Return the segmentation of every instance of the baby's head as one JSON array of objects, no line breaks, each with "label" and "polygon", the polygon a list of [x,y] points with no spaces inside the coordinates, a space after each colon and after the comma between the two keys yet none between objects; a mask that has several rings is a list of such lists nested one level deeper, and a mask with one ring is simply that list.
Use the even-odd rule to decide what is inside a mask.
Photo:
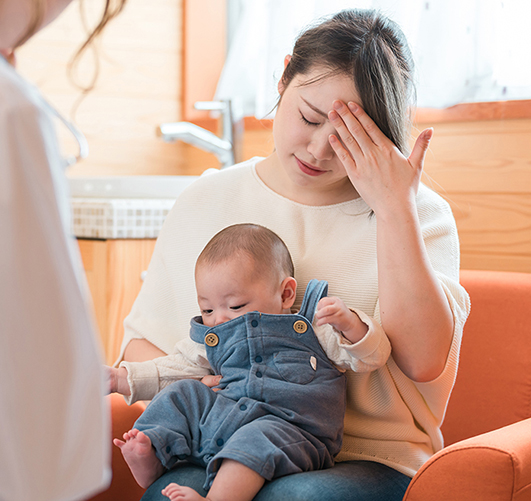
[{"label": "baby's head", "polygon": [[285,244],[276,234],[264,227],[253,224],[237,224],[223,229],[210,240],[201,253],[196,262],[195,277],[198,300],[204,325],[211,327],[253,311],[271,314],[288,313],[295,300],[296,286],[293,263],[289,252]]}]

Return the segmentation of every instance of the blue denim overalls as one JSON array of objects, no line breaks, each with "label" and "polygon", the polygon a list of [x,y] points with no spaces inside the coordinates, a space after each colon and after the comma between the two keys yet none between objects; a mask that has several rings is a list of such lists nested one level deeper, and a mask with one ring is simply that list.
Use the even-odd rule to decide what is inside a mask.
[{"label": "blue denim overalls", "polygon": [[246,465],[267,480],[288,474],[331,467],[335,456],[341,448],[346,394],[346,380],[344,375],[330,362],[320,345],[311,326],[317,303],[327,292],[327,282],[312,280],[308,285],[299,314],[275,315],[252,312],[214,327],[205,327],[199,316],[191,321],[191,339],[205,344],[208,358],[214,373],[222,375],[221,390],[216,393],[198,380],[181,380],[170,385],[158,394],[137,421],[134,427],[148,435],[162,464],[169,469],[182,458],[207,468],[206,491],[210,487],[222,459],[229,458]]}]

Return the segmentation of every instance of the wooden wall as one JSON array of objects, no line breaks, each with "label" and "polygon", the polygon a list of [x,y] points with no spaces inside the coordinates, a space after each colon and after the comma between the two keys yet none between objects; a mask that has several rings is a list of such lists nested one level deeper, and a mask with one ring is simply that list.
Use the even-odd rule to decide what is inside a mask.
[{"label": "wooden wall", "polygon": [[[89,140],[90,156],[71,170],[70,175],[176,174],[181,170],[186,171],[179,150],[155,137],[155,129],[161,122],[179,120],[181,116],[182,85],[181,80],[182,52],[182,0],[129,0],[123,13],[107,27],[99,47],[100,77],[96,88],[81,101],[74,116],[76,122]],[[19,71],[39,86],[47,98],[66,116],[71,116],[81,92],[69,80],[66,69],[69,60],[87,36],[81,20],[79,0],[75,0],[64,13],[53,23],[20,48],[17,55]],[[103,1],[85,0],[86,16],[90,24],[98,19]],[[82,80],[86,82],[94,67],[92,56],[89,52],[81,67]],[[68,135],[60,133],[66,149],[74,149]]]},{"label": "wooden wall", "polygon": [[461,243],[461,268],[486,269],[531,272],[531,118],[525,119],[507,119],[435,124],[435,133],[426,162],[424,181],[449,201],[456,219]]}]

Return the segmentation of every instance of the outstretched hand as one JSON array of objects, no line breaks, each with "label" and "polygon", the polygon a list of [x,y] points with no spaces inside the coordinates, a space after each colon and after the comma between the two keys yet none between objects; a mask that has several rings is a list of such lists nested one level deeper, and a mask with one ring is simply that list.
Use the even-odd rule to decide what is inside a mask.
[{"label": "outstretched hand", "polygon": [[334,108],[328,115],[331,123],[336,129],[338,135],[330,135],[329,140],[332,147],[345,168],[352,183],[359,194],[377,215],[395,210],[404,204],[413,204],[418,190],[426,153],[433,134],[433,129],[425,129],[417,139],[410,155],[407,159],[394,144],[383,133],[361,107],[352,102],[346,104],[339,100],[334,102]]},{"label": "outstretched hand", "polygon": [[127,378],[128,373],[125,367],[116,368],[107,366],[103,366],[109,383],[109,393],[119,393],[123,395],[129,396],[131,392]]}]

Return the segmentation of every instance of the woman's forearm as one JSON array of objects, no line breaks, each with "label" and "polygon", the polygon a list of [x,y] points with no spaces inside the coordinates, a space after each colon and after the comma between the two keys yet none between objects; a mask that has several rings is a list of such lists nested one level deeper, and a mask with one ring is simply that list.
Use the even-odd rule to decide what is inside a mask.
[{"label": "woman's forearm", "polygon": [[407,376],[416,381],[428,381],[437,377],[443,370],[451,345],[453,330],[453,317],[448,301],[431,265],[422,237],[415,204],[377,218],[377,244],[380,309],[382,325],[390,340],[392,347],[392,354],[396,363]]},{"label": "woman's forearm", "polygon": [[145,339],[132,339],[125,348],[123,359],[124,361],[135,362],[142,362],[167,355],[165,353],[150,342]]}]

